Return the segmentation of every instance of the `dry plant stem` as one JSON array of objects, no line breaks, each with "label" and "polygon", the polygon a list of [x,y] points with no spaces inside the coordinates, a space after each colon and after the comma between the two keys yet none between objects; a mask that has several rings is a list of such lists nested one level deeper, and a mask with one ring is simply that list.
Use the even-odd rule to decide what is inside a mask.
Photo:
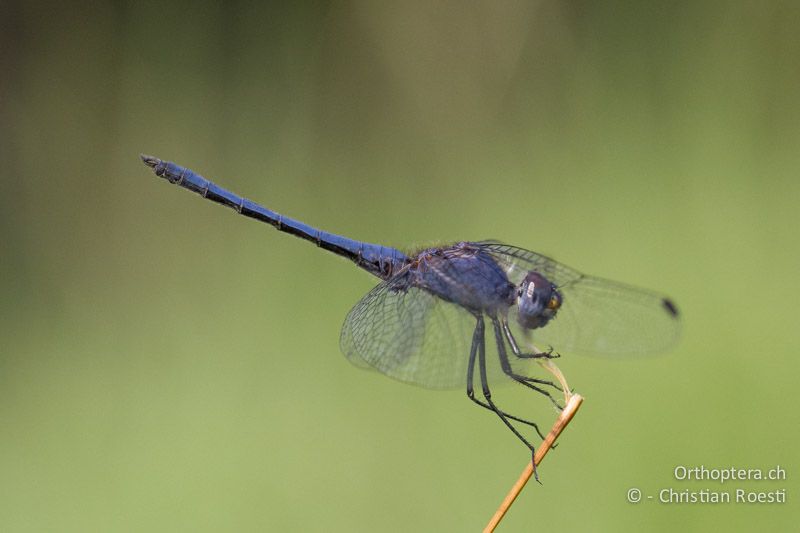
[{"label": "dry plant stem", "polygon": [[[572,394],[566,406],[541,445],[537,448],[534,458],[534,463],[538,466],[563,430],[568,425],[583,402],[583,397],[578,394]],[[509,492],[492,518],[484,530],[484,533],[489,533],[493,532],[523,488],[533,474],[533,465],[529,462],[517,481]]]},{"label": "dry plant stem", "polygon": [[563,374],[550,358],[536,360],[540,365],[554,375],[560,383],[565,397],[565,404],[568,403],[572,395],[568,384]]}]

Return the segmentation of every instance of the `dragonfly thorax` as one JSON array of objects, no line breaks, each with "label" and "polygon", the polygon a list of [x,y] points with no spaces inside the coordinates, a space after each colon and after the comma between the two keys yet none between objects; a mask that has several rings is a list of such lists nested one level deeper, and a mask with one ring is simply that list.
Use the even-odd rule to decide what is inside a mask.
[{"label": "dragonfly thorax", "polygon": [[409,273],[412,279],[411,284],[427,291],[446,301],[456,304],[474,313],[486,313],[493,316],[504,312],[513,303],[514,285],[510,283],[504,270],[489,256],[480,252],[475,246],[468,243],[461,243],[448,247],[427,249],[419,253],[410,264]]},{"label": "dragonfly thorax", "polygon": [[518,311],[517,318],[520,325],[525,328],[532,329],[543,327],[555,316],[562,303],[562,296],[554,285],[542,275],[535,271],[530,271],[518,286],[516,295]]}]

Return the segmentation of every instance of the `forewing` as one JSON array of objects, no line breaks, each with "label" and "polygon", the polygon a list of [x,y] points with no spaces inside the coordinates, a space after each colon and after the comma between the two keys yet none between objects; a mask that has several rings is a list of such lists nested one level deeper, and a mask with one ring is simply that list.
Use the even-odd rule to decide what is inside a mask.
[{"label": "forewing", "polygon": [[529,271],[536,271],[542,274],[559,288],[584,276],[581,273],[546,256],[521,248],[494,241],[484,241],[475,244],[489,255],[505,270],[510,282],[517,286]]},{"label": "forewing", "polygon": [[554,320],[539,330],[533,331],[534,339],[540,339],[546,345],[552,345],[558,350],[604,355],[623,355],[652,354],[665,351],[676,342],[680,328],[680,323],[675,306],[660,294],[611,281],[587,276],[569,284],[561,289],[563,300],[562,306]]},{"label": "forewing", "polygon": [[357,366],[371,368],[398,380],[434,389],[465,387],[470,346],[476,320],[470,313],[455,305],[444,301],[417,287],[409,286],[408,275],[401,274],[378,285],[363,297],[348,313],[341,332],[340,345],[345,356]]},{"label": "forewing", "polygon": [[[554,319],[545,326],[532,332],[534,344],[540,348],[552,347],[557,351],[602,355],[629,355],[661,353],[674,344],[678,337],[680,326],[677,309],[668,298],[655,292],[604,279],[588,276],[547,257],[527,250],[494,242],[479,243],[505,268],[512,283],[518,283],[530,269],[541,273],[557,286],[563,298],[562,305]],[[510,311],[510,322],[516,322],[516,306]]]}]

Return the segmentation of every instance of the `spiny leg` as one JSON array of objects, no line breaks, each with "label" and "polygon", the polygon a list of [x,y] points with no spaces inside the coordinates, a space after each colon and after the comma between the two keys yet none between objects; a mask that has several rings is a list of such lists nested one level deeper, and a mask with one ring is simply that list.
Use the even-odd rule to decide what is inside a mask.
[{"label": "spiny leg", "polygon": [[483,317],[479,315],[476,330],[476,334],[478,338],[478,359],[480,374],[483,396],[490,407],[504,423],[529,449],[531,453],[531,459],[533,466],[534,478],[539,482],[535,461],[535,448],[511,423],[505,415],[496,406],[491,398],[491,391],[489,387],[487,373],[485,347],[485,330]]},{"label": "spiny leg", "polygon": [[515,355],[519,358],[528,359],[545,358],[549,359],[560,358],[560,354],[556,353],[554,355],[552,346],[547,352],[524,353],[520,350],[506,320],[502,320],[502,328]]},{"label": "spiny leg", "polygon": [[[557,409],[563,410],[563,408],[548,391],[533,384],[531,379],[526,376],[515,373],[508,359],[503,332],[500,324],[497,318],[492,318],[493,327],[495,335],[501,367],[504,373],[517,382],[536,391],[550,399]],[[508,343],[512,345],[512,351],[516,345],[511,336]],[[510,332],[506,326],[505,331]],[[555,384],[549,383],[551,385],[555,386]]]},{"label": "spiny leg", "polygon": [[[560,353],[553,354],[553,350],[552,346],[547,352],[528,353],[524,353],[520,350],[516,341],[510,329],[506,320],[502,319],[501,320],[502,329],[515,356],[521,359],[548,358],[546,359],[560,358]],[[522,376],[526,381],[550,386],[559,391],[564,392],[560,386],[552,381],[535,378],[526,376]]]},{"label": "spiny leg", "polygon": [[[473,337],[473,341],[471,346],[468,364],[467,383],[467,396],[476,404],[488,410],[496,412],[491,406],[475,397],[474,390],[474,371],[478,346],[480,340],[478,335],[479,327],[476,327]],[[510,419],[527,425],[533,427],[539,436],[544,440],[544,438],[536,423],[510,414],[501,410],[498,412]]]},{"label": "spiny leg", "polygon": [[[546,352],[530,353],[524,353],[520,350],[516,341],[505,319],[501,319],[502,328],[515,356],[522,359],[541,358],[553,359],[562,357],[557,353],[553,354],[553,347],[551,346]],[[561,392],[564,392],[561,386],[551,381],[528,377],[524,380],[550,386]]]}]

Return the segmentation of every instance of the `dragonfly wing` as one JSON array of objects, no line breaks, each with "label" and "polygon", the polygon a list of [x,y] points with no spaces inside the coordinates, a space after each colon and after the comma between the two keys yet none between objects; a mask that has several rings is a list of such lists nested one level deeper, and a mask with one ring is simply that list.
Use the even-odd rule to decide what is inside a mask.
[{"label": "dragonfly wing", "polygon": [[670,300],[660,294],[604,279],[586,276],[561,288],[563,303],[555,319],[540,330],[533,333],[534,337],[561,350],[598,355],[624,355],[653,354],[665,351],[677,341],[680,325],[677,310]]},{"label": "dragonfly wing", "polygon": [[475,244],[484,252],[491,256],[505,271],[511,283],[518,285],[529,271],[536,271],[542,274],[559,288],[584,276],[579,272],[546,256],[521,248],[495,241],[483,241]]},{"label": "dragonfly wing", "polygon": [[[558,287],[563,299],[562,305],[554,319],[545,326],[532,332],[534,343],[540,348],[551,346],[557,350],[599,355],[628,355],[662,353],[676,342],[680,329],[680,322],[676,306],[665,295],[613,281],[585,275],[550,258],[530,251],[496,242],[477,243],[507,270],[511,283],[518,283],[530,269],[540,272]],[[510,323],[516,323],[516,306],[510,310]]]},{"label": "dragonfly wing", "polygon": [[409,283],[410,277],[406,271],[378,285],[363,297],[349,312],[342,327],[340,346],[346,357],[357,366],[374,369],[397,380],[436,389],[465,387],[472,334],[475,326],[475,317],[460,307],[444,301]]}]

